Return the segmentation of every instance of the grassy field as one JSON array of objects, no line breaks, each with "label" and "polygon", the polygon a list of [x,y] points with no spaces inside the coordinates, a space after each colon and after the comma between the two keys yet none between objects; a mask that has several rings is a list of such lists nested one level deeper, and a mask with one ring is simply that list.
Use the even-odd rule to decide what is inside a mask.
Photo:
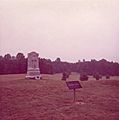
[{"label": "grassy field", "polygon": [[[29,80],[25,79],[25,75],[23,74],[17,75],[19,74],[15,75],[1,75],[0,78],[0,120],[119,120],[119,77],[111,77],[110,80],[106,80],[103,76],[102,80],[95,80],[94,78],[90,77],[88,81],[79,81],[81,84],[83,88],[81,89],[77,89],[76,92],[76,103],[73,103],[73,90],[69,90],[65,82],[61,80],[62,75],[60,74],[48,75],[42,74],[43,79],[41,80]],[[72,73],[67,81],[74,80],[79,80],[79,75],[75,73]]]}]

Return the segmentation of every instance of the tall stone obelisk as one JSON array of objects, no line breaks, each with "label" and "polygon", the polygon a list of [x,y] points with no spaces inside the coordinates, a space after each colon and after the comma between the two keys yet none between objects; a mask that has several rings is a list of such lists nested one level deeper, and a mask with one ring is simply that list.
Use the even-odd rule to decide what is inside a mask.
[{"label": "tall stone obelisk", "polygon": [[39,59],[38,58],[39,54],[35,52],[30,52],[32,53],[28,53],[27,67],[27,73],[26,78],[36,79],[40,79],[41,78],[39,66]]}]

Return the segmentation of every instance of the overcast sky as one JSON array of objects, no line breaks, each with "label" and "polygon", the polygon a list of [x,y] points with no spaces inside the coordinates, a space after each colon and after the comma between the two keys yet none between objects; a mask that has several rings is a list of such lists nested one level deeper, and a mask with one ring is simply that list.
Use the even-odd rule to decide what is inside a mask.
[{"label": "overcast sky", "polygon": [[59,56],[63,61],[76,62],[80,59],[80,60],[84,59],[88,60],[93,59],[99,60],[104,58],[110,61],[115,61],[119,62],[119,0],[0,0],[0,55],[4,55],[9,52],[11,55],[15,55],[19,52],[21,52],[25,55],[31,51],[35,51],[39,53],[40,57],[49,59],[54,60]]}]

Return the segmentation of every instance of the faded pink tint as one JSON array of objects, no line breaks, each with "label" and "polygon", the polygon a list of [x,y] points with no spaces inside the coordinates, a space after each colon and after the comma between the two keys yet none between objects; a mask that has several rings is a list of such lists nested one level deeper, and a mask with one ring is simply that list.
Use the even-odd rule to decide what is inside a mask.
[{"label": "faded pink tint", "polygon": [[10,53],[11,55],[15,55],[19,52],[26,54],[32,51],[35,51],[39,53],[41,57],[48,58],[54,60],[58,57],[65,61],[75,62],[80,59],[84,59],[88,60],[92,59],[96,59],[98,60],[104,58],[110,61],[115,61],[119,62],[119,36],[118,31],[119,33],[119,13],[118,15],[119,7],[119,0],[71,0],[41,0],[0,0],[0,55],[5,55],[3,54]]}]

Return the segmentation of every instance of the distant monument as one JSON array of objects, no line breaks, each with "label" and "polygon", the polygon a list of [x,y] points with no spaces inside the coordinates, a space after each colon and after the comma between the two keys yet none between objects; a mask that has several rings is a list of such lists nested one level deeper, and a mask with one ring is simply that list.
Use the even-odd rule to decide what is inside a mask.
[{"label": "distant monument", "polygon": [[26,78],[36,79],[40,79],[41,78],[39,66],[39,59],[38,58],[39,54],[35,52],[30,52],[32,53],[28,53],[28,58],[27,65],[28,63],[27,69],[27,73]]}]

